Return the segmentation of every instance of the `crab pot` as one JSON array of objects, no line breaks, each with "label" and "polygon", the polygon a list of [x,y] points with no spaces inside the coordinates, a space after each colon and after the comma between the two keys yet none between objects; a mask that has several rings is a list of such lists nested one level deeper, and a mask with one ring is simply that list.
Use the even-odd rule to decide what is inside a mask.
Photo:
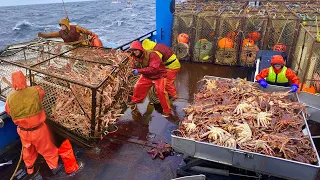
[{"label": "crab pot", "polygon": [[285,45],[286,49],[285,53],[286,53],[288,57],[293,50],[295,43],[294,45],[294,40],[297,35],[297,32],[299,20],[293,15],[291,13],[285,15],[284,14],[285,18],[281,17],[272,17],[270,20],[269,30],[266,35],[267,39],[265,40],[267,41],[265,49],[270,49],[272,50],[275,45],[278,44]]},{"label": "crab pot", "polygon": [[[222,15],[218,22],[219,23],[218,27],[218,31],[217,35],[218,39],[216,46],[217,46],[217,49],[215,53],[215,62],[216,64],[225,65],[231,65],[229,66],[237,65],[238,53],[239,46],[240,40],[242,35],[239,33],[241,29],[242,23],[242,19],[238,17],[237,17],[236,13],[241,13],[239,12],[227,12],[226,14],[222,14]],[[226,45],[226,42],[222,42],[222,46],[221,43],[219,46],[219,41],[223,39],[224,38],[228,38],[232,40],[232,41],[231,45]]]},{"label": "crab pot", "polygon": [[307,70],[308,62],[309,55],[312,53],[312,43],[309,43],[315,41],[311,34],[309,33],[307,29],[301,26],[300,29],[300,33],[299,33],[295,48],[294,50],[292,62],[292,67],[291,67],[300,79],[304,78],[303,77],[303,76]]},{"label": "crab pot", "polygon": [[213,44],[216,44],[215,34],[216,34],[217,13],[215,12],[209,11],[205,11],[198,14],[196,30],[195,43],[193,50],[193,56],[192,60],[196,62],[213,62],[214,48]]},{"label": "crab pot", "polygon": [[[173,50],[176,54],[179,60],[188,61],[190,60],[192,52],[192,48],[188,48],[194,46],[195,31],[196,23],[196,19],[197,17],[195,12],[194,11],[186,10],[182,10],[182,11],[174,13],[173,27],[172,32],[172,48]],[[178,42],[178,36],[182,33],[186,33],[189,37],[189,38],[188,42]]]},{"label": "crab pot", "polygon": [[[2,60],[5,65],[8,64],[16,69],[21,67],[27,69],[30,84],[34,85],[38,85],[44,90],[46,95],[43,101],[43,106],[47,116],[47,122],[53,128],[55,132],[80,144],[88,146],[107,133],[107,129],[110,124],[114,124],[120,117],[131,90],[129,83],[129,76],[131,73],[131,67],[127,64],[128,60],[124,53],[110,49],[82,47],[75,47],[66,53],[62,53],[28,67],[24,66],[12,61]],[[9,90],[1,94],[5,96]]]},{"label": "crab pot", "polygon": [[263,48],[263,42],[264,36],[266,32],[268,21],[268,17],[262,12],[264,11],[257,11],[258,9],[251,10],[253,9],[251,8],[246,14],[245,23],[243,29],[243,34],[240,53],[240,65],[243,66],[247,66],[251,67],[254,66],[256,55],[259,50]]},{"label": "crab pot", "polygon": [[7,96],[13,89],[4,81],[5,79],[11,82],[11,73],[17,71],[22,71],[27,79],[27,84],[30,85],[30,73],[29,69],[31,66],[49,59],[61,53],[65,53],[72,49],[72,46],[66,45],[62,45],[61,42],[52,41],[48,41],[43,39],[37,39],[23,43],[8,45],[5,50],[0,53],[0,69],[1,67],[0,75],[2,79],[0,83],[0,93],[2,98],[6,98]]}]

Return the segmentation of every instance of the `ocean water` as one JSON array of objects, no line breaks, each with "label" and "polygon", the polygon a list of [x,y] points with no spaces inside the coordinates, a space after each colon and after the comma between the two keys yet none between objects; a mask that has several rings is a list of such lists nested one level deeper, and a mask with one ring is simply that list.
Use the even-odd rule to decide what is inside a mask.
[{"label": "ocean water", "polygon": [[[73,22],[82,27],[90,30],[97,34],[105,46],[112,47],[123,44],[155,29],[155,0],[131,0],[132,6],[127,5],[127,0],[105,0],[103,1],[95,1],[75,2],[65,3],[65,5],[70,21]],[[59,30],[59,21],[66,16],[64,10],[62,2],[55,4],[48,4],[34,5],[16,6],[0,7],[0,15],[1,19],[0,24],[0,50],[4,48],[7,45],[26,41],[34,39],[37,35],[38,32],[50,32]]]}]

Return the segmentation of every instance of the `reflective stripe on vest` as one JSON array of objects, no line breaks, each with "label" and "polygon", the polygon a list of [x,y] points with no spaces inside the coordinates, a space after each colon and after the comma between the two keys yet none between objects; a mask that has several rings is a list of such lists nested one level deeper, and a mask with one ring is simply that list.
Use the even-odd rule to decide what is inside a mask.
[{"label": "reflective stripe on vest", "polygon": [[181,65],[175,54],[174,54],[165,62],[166,68],[167,69],[178,69],[182,66]]},{"label": "reflective stripe on vest", "polygon": [[26,118],[39,114],[42,110],[42,105],[40,100],[40,96],[38,90],[34,87],[27,87],[27,88],[17,91],[15,90],[11,93],[10,94],[7,99],[8,101],[8,105],[10,109],[10,115],[12,118],[12,120],[16,120],[24,118]]},{"label": "reflective stripe on vest", "polygon": [[265,79],[269,82],[276,83],[287,83],[289,82],[286,76],[286,73],[287,67],[284,66],[279,74],[276,74],[273,69],[273,67],[271,67],[269,68],[269,72],[267,78]]}]

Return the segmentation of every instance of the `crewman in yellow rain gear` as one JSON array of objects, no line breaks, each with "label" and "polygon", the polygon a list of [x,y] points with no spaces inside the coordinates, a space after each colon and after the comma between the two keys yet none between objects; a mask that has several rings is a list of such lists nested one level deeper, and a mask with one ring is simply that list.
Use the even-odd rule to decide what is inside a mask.
[{"label": "crewman in yellow rain gear", "polygon": [[69,23],[69,19],[65,18],[59,22],[61,29],[61,30],[57,32],[47,33],[49,34],[44,34],[40,32],[38,33],[38,37],[49,38],[59,37],[61,38],[67,43],[75,42],[83,40],[84,41],[83,44],[87,46],[87,42],[85,42],[84,34],[92,37],[97,38],[97,35],[90,31],[81,27],[74,25],[70,25]]}]

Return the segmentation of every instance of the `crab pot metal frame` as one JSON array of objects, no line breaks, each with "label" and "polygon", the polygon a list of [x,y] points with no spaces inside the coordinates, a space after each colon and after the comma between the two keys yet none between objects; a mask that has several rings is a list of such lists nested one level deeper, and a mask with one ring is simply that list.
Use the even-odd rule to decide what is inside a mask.
[{"label": "crab pot metal frame", "polygon": [[222,48],[218,46],[217,47],[215,54],[215,62],[216,64],[225,65],[237,65],[238,63],[238,59],[239,53],[238,53],[241,47],[241,40],[243,36],[242,33],[240,33],[243,28],[244,21],[243,20],[242,12],[241,10],[239,11],[224,11],[221,15],[220,19],[218,21],[218,26],[217,37],[219,37],[218,43],[220,39],[229,37],[233,42],[233,47],[231,48]]},{"label": "crab pot metal frame", "polygon": [[[187,10],[183,9],[182,11],[176,11],[174,14],[173,26],[172,33],[172,48],[174,52],[176,52],[177,56],[179,60],[190,61],[190,56],[193,52],[192,53],[192,48],[189,48],[194,46],[195,31],[196,25],[196,20],[197,16],[196,15],[196,11],[192,10]],[[177,39],[180,33],[185,33],[189,35],[189,40],[188,44],[183,43],[179,43]]]},{"label": "crab pot metal frame", "polygon": [[301,24],[300,27],[300,32],[297,43],[296,42],[295,52],[293,56],[292,68],[296,73],[299,78],[300,78],[302,86],[302,90],[307,90],[305,91],[311,92],[315,91],[315,93],[320,93],[320,44],[316,42],[315,35],[316,33],[311,29],[315,29],[315,27],[306,27]]},{"label": "crab pot metal frame", "polygon": [[195,44],[193,48],[193,56],[192,61],[197,62],[213,62],[215,49],[216,46],[213,45],[217,44],[217,38],[215,37],[218,31],[217,26],[218,21],[217,15],[221,14],[221,12],[205,11],[198,13],[195,37]]},{"label": "crab pot metal frame", "polygon": [[[255,65],[255,61],[256,57],[258,51],[263,48],[264,38],[265,34],[267,30],[268,20],[268,15],[266,11],[265,11],[263,7],[259,7],[253,6],[252,7],[248,6],[245,11],[245,21],[244,26],[242,31],[243,35],[242,44],[241,42],[240,61],[240,65],[243,66],[253,67]],[[253,46],[245,46],[243,40],[248,38],[252,39],[255,41]],[[257,40],[253,37],[253,33],[257,34],[255,35],[261,37]]]},{"label": "crab pot metal frame", "polygon": [[[177,38],[180,33],[185,33],[189,35],[189,53],[188,57],[182,60],[191,60],[195,62],[214,62],[215,64],[237,66],[254,66],[254,56],[259,49],[273,49],[274,45],[278,44],[282,44],[286,46],[286,53],[288,57],[287,62],[290,66],[293,54],[293,50],[297,40],[297,36],[299,32],[299,24],[302,18],[296,14],[292,9],[285,4],[286,1],[265,1],[261,2],[261,6],[249,6],[247,1],[239,2],[227,2],[222,6],[220,3],[216,8],[211,1],[205,3],[202,1],[189,1],[176,5],[177,9],[174,22],[172,37],[172,46],[174,51],[179,55],[182,49],[185,55],[186,50],[185,46],[177,43]],[[256,31],[256,26],[259,26],[258,32],[261,34],[261,38],[254,47],[242,47],[243,39],[248,38],[248,33]],[[220,38],[226,37],[230,30],[236,31],[237,35],[233,40],[234,48],[219,48],[217,44]],[[210,36],[211,31],[214,33],[214,37]],[[210,13],[206,12],[214,7]],[[220,13],[216,13],[217,8]],[[188,20],[180,20],[184,18]],[[211,43],[213,46],[211,49]],[[203,51],[206,53],[201,53]]]},{"label": "crab pot metal frame", "polygon": [[[103,121],[102,117],[110,107],[116,106],[124,106],[124,102],[118,102],[116,99],[123,94],[125,90],[119,88],[119,91],[114,94],[114,99],[107,107],[102,104],[103,95],[102,97],[103,91],[107,91],[107,87],[112,81],[111,77],[118,77],[116,76],[129,68],[126,65],[128,61],[128,58],[124,56],[120,62],[118,67],[110,67],[110,75],[102,78],[98,84],[92,84],[75,80],[72,77],[62,76],[58,74],[53,74],[48,71],[49,65],[55,63],[60,65],[66,61],[75,63],[79,63],[79,67],[75,68],[79,71],[89,68],[95,64],[102,66],[111,66],[109,64],[98,62],[91,62],[85,59],[80,59],[69,57],[67,53],[78,48],[78,46],[67,51],[51,57],[37,63],[30,65],[20,63],[14,60],[10,61],[9,55],[5,56],[0,56],[1,67],[6,66],[6,72],[11,72],[19,70],[24,70],[29,80],[27,85],[40,85],[45,90],[46,94],[43,105],[47,115],[48,122],[55,130],[55,132],[73,140],[79,144],[87,146],[91,146],[102,135],[105,130],[102,125]],[[74,112],[78,119],[79,120],[70,126],[72,127],[66,127],[66,124],[62,124],[58,119],[53,120],[57,115],[52,113],[57,105],[58,96],[62,94],[68,94],[68,99],[72,99],[72,107],[79,111]],[[8,85],[2,89],[2,81],[1,83],[1,95],[4,99],[12,89]],[[79,93],[77,92],[82,90],[90,95],[89,102],[85,102],[85,98],[79,97]],[[77,125],[85,124],[85,118],[88,120],[87,129],[83,128],[79,131]],[[104,48],[105,51],[113,51],[110,49]],[[27,61],[26,55],[22,61]],[[125,84],[119,84],[119,87],[125,86]],[[7,73],[5,77],[12,76]],[[8,50],[1,54],[8,53],[9,52]],[[14,56],[12,52],[10,56]],[[21,50],[16,53],[21,53]],[[10,71],[8,68],[9,65]]]}]

